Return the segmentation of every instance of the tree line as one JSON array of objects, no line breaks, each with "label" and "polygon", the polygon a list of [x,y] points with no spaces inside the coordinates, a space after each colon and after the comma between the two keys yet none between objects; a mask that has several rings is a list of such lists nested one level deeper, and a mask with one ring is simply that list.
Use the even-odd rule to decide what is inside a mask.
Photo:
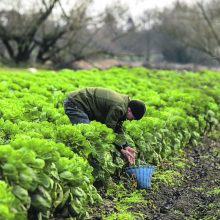
[{"label": "tree line", "polygon": [[70,67],[76,61],[111,57],[131,61],[141,61],[144,63],[154,63],[167,62],[184,64],[191,63],[210,65],[218,65],[220,60],[220,7],[219,0],[211,0],[207,2],[198,1],[194,4],[187,5],[177,0],[171,7],[158,10],[146,10],[135,19],[129,14],[127,6],[119,4],[109,6],[102,12],[94,14],[91,10],[93,0],[78,0],[74,1],[66,0],[39,0],[34,3],[26,10],[24,9],[23,0],[15,0],[13,5],[9,7],[6,0],[2,0],[0,4],[0,63],[6,65],[23,65],[44,64],[48,62],[55,68]]}]

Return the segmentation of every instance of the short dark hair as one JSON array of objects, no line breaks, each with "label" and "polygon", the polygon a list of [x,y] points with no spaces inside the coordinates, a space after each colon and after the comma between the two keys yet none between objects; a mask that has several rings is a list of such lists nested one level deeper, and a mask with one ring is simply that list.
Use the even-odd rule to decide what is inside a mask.
[{"label": "short dark hair", "polygon": [[132,100],[128,103],[128,107],[131,109],[133,116],[134,114],[135,120],[137,120],[141,119],[144,115],[146,111],[146,107],[144,103],[144,102],[137,100]]}]

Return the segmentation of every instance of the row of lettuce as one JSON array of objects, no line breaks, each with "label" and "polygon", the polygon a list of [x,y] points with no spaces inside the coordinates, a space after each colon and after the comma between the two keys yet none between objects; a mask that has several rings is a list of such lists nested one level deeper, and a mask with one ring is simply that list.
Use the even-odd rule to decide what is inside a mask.
[{"label": "row of lettuce", "polygon": [[94,184],[107,186],[113,174],[124,166],[125,162],[114,146],[113,142],[120,142],[120,136],[116,136],[112,131],[104,125],[97,122],[93,122],[89,124],[72,126],[64,112],[62,103],[67,93],[79,88],[95,86],[106,87],[128,95],[133,98],[143,100],[147,106],[147,113],[141,121],[124,122],[124,126],[126,137],[130,145],[138,149],[138,163],[144,162],[157,164],[164,160],[168,160],[177,155],[185,146],[190,145],[194,146],[198,144],[202,135],[212,129],[217,125],[220,118],[220,74],[216,72],[206,71],[194,73],[190,72],[160,71],[141,68],[113,68],[108,70],[87,70],[77,71],[63,70],[59,72],[47,71],[39,71],[35,74],[25,71],[2,71],[0,75],[0,219],[47,219],[55,217],[74,217],[78,219],[83,219],[89,216],[89,208],[92,204],[101,202],[101,198]]}]

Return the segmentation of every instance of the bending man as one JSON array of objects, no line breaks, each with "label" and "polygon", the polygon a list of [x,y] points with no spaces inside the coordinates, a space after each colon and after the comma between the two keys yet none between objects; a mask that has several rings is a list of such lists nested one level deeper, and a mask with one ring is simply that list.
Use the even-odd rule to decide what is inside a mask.
[{"label": "bending man", "polygon": [[[128,120],[138,120],[142,118],[145,113],[146,109],[145,105],[142,101],[136,100],[131,100],[127,95],[121,94],[111,90],[103,88],[95,87],[90,87],[69,93],[67,97],[64,102],[64,109],[72,124],[84,123],[88,123],[93,120],[95,120],[104,124],[108,127],[113,129],[117,133],[123,133],[122,126],[123,121]],[[126,157],[130,164],[134,164],[135,160],[135,150],[129,146],[127,142],[118,150]]]}]

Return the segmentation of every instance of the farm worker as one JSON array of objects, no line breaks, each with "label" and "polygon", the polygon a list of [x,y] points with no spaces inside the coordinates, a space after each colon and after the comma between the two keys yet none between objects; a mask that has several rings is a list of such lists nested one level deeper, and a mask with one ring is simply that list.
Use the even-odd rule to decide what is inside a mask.
[{"label": "farm worker", "polygon": [[[93,120],[106,124],[107,127],[112,128],[114,132],[123,134],[122,125],[123,121],[128,120],[138,120],[142,118],[145,113],[146,109],[145,105],[142,101],[136,100],[132,100],[126,95],[118,93],[109,89],[102,88],[96,87],[88,87],[80,90],[69,93],[64,101],[64,109],[72,124],[84,123],[88,123]],[[121,148],[117,147],[119,151],[123,154],[130,164],[135,164],[135,149],[131,148],[126,141]]]}]

